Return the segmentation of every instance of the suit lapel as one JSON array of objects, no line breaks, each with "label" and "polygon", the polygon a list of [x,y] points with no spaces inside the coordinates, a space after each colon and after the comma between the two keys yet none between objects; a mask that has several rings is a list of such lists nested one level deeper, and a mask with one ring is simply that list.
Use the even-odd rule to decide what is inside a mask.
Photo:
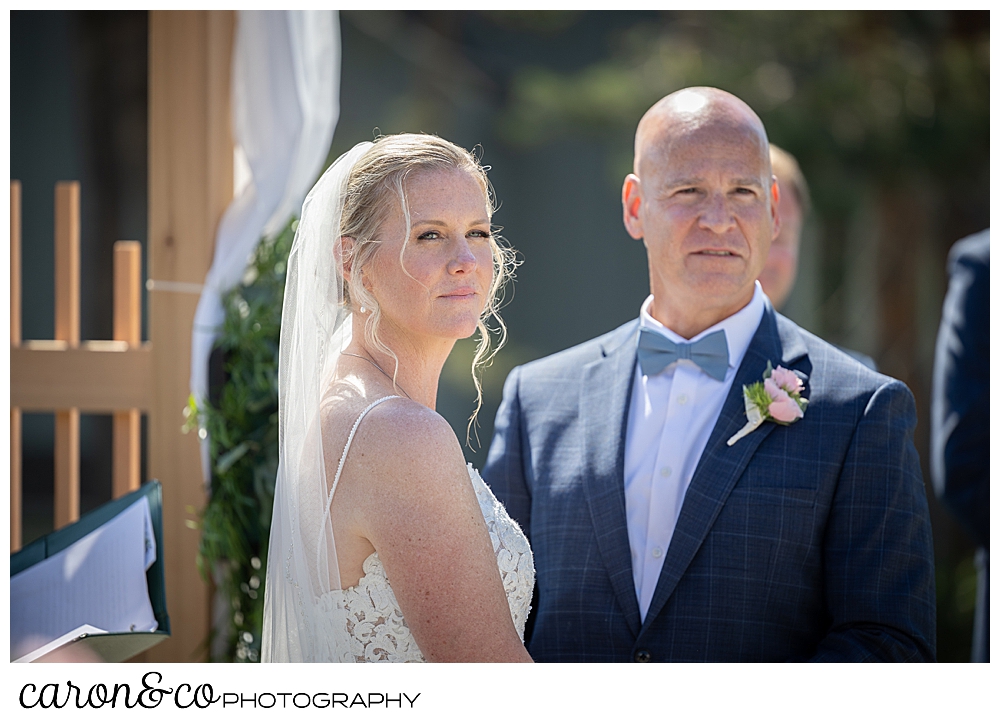
[{"label": "suit lapel", "polygon": [[744,386],[761,380],[768,362],[792,369],[797,360],[804,360],[799,369],[807,379],[810,370],[805,345],[793,324],[775,313],[770,303],[766,303],[763,317],[738,370],[721,412],[686,492],[678,520],[644,624],[649,625],[666,603],[711,528],[730,493],[761,443],[773,432],[777,425],[768,422],[730,447],[726,441],[747,423],[742,392]]},{"label": "suit lapel", "polygon": [[583,483],[601,555],[617,599],[633,634],[639,634],[640,618],[633,577],[624,498],[624,456],[627,415],[636,358],[636,336],[638,327],[637,323],[616,339],[617,344],[605,349],[605,357],[587,365],[584,369],[580,403],[581,417],[584,422],[584,450]]}]

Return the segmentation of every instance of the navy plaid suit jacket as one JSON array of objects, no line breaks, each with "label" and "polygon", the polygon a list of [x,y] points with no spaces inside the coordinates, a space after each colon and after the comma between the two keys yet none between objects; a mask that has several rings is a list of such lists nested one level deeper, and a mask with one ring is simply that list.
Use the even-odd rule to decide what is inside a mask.
[{"label": "navy plaid suit jacket", "polygon": [[[647,617],[641,622],[634,586],[624,499],[624,443],[627,412],[636,359],[637,321],[576,347],[512,370],[506,382],[484,477],[531,539],[537,573],[536,601],[528,649],[536,661],[932,661],[935,656],[935,601],[932,541],[925,489],[912,437],[916,421],[914,398],[903,383],[872,371],[774,311],[768,304],[688,489]],[[768,361],[797,371],[807,380],[804,395],[811,401],[803,419],[787,427],[767,423],[729,448],[725,442],[746,423],[741,387],[761,379]]]}]

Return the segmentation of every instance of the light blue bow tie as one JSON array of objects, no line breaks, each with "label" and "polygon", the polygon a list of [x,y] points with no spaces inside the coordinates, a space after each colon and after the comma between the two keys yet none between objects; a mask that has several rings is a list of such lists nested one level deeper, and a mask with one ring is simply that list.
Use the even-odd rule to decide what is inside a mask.
[{"label": "light blue bow tie", "polygon": [[654,331],[642,327],[640,331],[638,346],[638,359],[643,375],[650,376],[657,374],[670,364],[680,359],[689,359],[699,366],[705,373],[719,381],[723,380],[727,372],[729,360],[727,341],[724,330],[718,330],[693,343],[676,343]]}]

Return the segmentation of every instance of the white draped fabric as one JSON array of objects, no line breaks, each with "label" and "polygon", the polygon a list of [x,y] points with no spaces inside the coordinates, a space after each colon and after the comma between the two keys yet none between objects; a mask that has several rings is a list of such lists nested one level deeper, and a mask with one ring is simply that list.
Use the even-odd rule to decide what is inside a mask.
[{"label": "white draped fabric", "polygon": [[[275,235],[301,206],[305,196],[324,167],[339,113],[340,53],[339,21],[336,11],[238,11],[232,70],[233,137],[249,168],[249,176],[223,215],[217,233],[212,265],[206,277],[195,316],[192,335],[190,391],[201,405],[208,394],[208,361],[217,332],[224,319],[222,296],[241,281],[250,257],[262,235]],[[206,482],[210,477],[208,447],[202,440],[202,465]]]}]

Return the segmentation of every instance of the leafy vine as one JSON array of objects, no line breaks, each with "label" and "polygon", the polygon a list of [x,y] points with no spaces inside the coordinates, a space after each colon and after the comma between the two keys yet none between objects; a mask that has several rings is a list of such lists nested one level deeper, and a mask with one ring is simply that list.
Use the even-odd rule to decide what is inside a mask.
[{"label": "leafy vine", "polygon": [[276,237],[263,239],[255,250],[241,284],[223,296],[225,319],[215,344],[214,355],[222,355],[222,385],[212,385],[209,402],[200,407],[192,397],[186,409],[187,430],[198,428],[199,437],[209,439],[211,474],[211,498],[200,516],[201,539],[197,562],[203,578],[211,578],[228,606],[226,624],[217,624],[212,633],[212,660],[230,662],[258,662],[260,658],[265,569],[277,466],[278,348],[287,258],[297,224],[293,219]]}]

